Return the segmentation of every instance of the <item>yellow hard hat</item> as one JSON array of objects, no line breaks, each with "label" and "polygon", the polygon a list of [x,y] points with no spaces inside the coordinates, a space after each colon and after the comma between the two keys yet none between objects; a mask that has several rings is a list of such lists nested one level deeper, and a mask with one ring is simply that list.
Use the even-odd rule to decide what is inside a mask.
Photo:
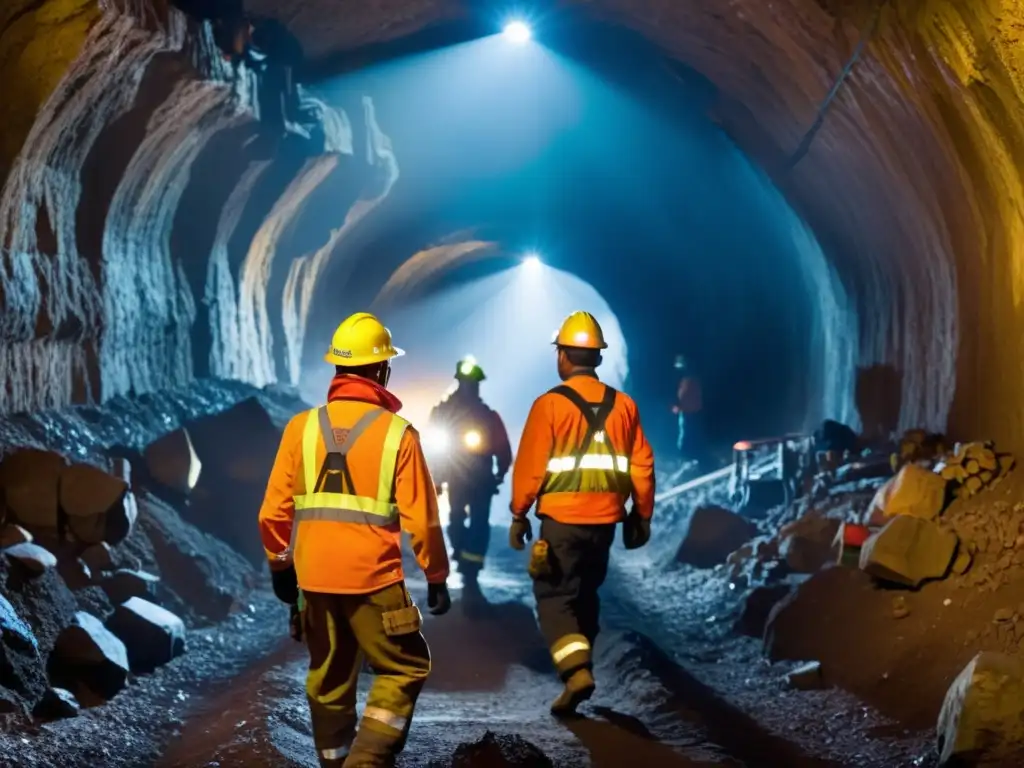
[{"label": "yellow hard hat", "polygon": [[602,330],[594,316],[584,311],[576,311],[569,315],[563,322],[560,328],[556,333],[553,344],[559,346],[589,349],[604,349],[608,346],[605,341]]},{"label": "yellow hard hat", "polygon": [[339,366],[354,367],[375,364],[404,355],[404,351],[393,346],[391,333],[376,317],[369,313],[361,312],[350,316],[341,323],[333,334],[330,348],[324,358],[326,362]]}]

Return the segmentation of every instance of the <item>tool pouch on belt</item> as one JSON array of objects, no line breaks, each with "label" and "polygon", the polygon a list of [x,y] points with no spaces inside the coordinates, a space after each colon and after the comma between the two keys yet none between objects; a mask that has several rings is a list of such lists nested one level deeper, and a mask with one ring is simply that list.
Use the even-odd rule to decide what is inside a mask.
[{"label": "tool pouch on belt", "polygon": [[549,544],[545,540],[539,539],[531,546],[531,555],[528,567],[528,572],[531,578],[535,580],[546,578],[551,575],[552,571],[549,549]]},{"label": "tool pouch on belt", "polygon": [[382,616],[385,634],[390,637],[410,634],[420,630],[422,623],[422,616],[417,606],[412,605],[407,607],[391,611],[384,612]]}]

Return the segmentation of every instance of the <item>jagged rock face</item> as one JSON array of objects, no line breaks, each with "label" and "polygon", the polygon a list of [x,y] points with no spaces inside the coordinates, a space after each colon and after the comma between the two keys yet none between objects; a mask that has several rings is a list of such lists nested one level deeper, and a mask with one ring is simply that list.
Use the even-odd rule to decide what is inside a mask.
[{"label": "jagged rock face", "polygon": [[[259,153],[251,142],[260,113],[251,72],[230,70],[214,50],[209,27],[166,8],[163,0],[13,0],[0,9],[0,79],[18,87],[5,90],[0,170],[7,178],[0,204],[1,363],[8,385],[0,389],[0,411],[38,408],[187,383],[199,370],[261,384],[295,377],[313,285],[330,255],[391,187],[361,195],[365,166],[394,183],[398,166],[368,104],[360,116],[317,107],[321,147]],[[920,426],[990,436],[1015,448],[1024,448],[1024,407],[1016,396],[1024,343],[1017,311],[1024,198],[1017,155],[1024,131],[1019,110],[1023,49],[1017,44],[1022,12],[1017,4],[927,0],[905,7],[854,0],[802,0],[670,3],[663,0],[575,0],[563,6],[638,31],[715,82],[720,92],[712,116],[765,168],[815,230],[857,312],[838,321],[857,330],[854,357],[859,367],[890,366],[899,372],[900,426]],[[249,10],[286,22],[312,59],[328,60],[341,51],[408,34],[469,12],[458,0],[379,0],[339,14],[327,0],[254,1]],[[233,182],[214,204],[223,210],[216,230],[196,253],[174,249],[175,219],[204,148],[223,134],[234,135]],[[285,244],[309,198],[343,175],[359,201],[327,226],[322,250],[292,254]],[[354,146],[351,120],[360,121],[369,147]],[[210,347],[194,348],[199,325]]]}]

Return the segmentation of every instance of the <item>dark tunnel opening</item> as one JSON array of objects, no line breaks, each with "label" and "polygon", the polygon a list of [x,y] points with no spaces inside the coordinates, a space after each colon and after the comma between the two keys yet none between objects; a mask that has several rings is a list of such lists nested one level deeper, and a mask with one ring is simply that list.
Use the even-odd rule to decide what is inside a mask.
[{"label": "dark tunnel opening", "polygon": [[[309,328],[326,329],[373,293],[395,266],[453,232],[471,229],[473,238],[495,242],[503,254],[537,250],[546,263],[581,276],[605,297],[622,323],[629,346],[630,389],[640,402],[657,445],[666,450],[674,443],[673,405],[677,375],[671,364],[682,353],[704,380],[711,437],[723,449],[739,438],[798,431],[822,416],[825,383],[821,367],[825,351],[818,327],[836,320],[824,315],[817,293],[833,291],[811,272],[823,268],[823,255],[776,191],[708,119],[705,111],[714,91],[701,77],[680,78],[678,68],[667,68],[661,53],[635,35],[598,24],[586,24],[564,40],[526,51],[510,49],[501,38],[489,38],[319,82],[316,87],[327,103],[343,103],[354,92],[374,92],[378,117],[398,155],[401,180],[377,214],[352,241],[341,245],[318,282]],[[328,332],[311,331],[304,355],[307,366],[317,366]],[[352,262],[367,254],[372,265],[365,280],[352,273]]]}]

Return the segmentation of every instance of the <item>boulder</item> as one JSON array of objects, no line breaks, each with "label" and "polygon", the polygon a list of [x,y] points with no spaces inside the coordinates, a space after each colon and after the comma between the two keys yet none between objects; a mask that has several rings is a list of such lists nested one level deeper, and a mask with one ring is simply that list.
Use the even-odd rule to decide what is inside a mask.
[{"label": "boulder", "polygon": [[787,597],[793,590],[793,586],[786,584],[778,584],[769,586],[760,586],[750,591],[744,602],[740,617],[737,620],[735,628],[740,633],[749,636],[759,638],[763,637],[768,618],[775,605]]},{"label": "boulder", "polygon": [[87,544],[97,544],[101,542],[118,544],[128,536],[137,517],[137,509],[134,497],[130,492],[126,482],[95,467],[83,464],[76,464],[65,468],[61,474],[60,495],[60,506],[66,517],[67,528],[77,541]]},{"label": "boulder", "polygon": [[0,591],[13,606],[16,613],[31,629],[38,642],[41,658],[45,659],[52,649],[60,632],[74,621],[77,605],[74,595],[66,586],[55,568],[51,568],[40,574],[36,574],[4,555],[0,555]]},{"label": "boulder", "polygon": [[109,700],[124,688],[128,679],[129,665],[127,649],[122,641],[105,627],[95,616],[82,612],[77,612],[74,623],[60,634],[50,658],[50,677],[59,685],[72,691],[81,700]]},{"label": "boulder", "polygon": [[901,515],[913,516],[926,520],[935,520],[944,509],[947,499],[947,481],[937,474],[928,469],[912,464],[907,464],[896,475],[878,490],[869,507],[867,523],[879,525],[884,524],[890,518]]},{"label": "boulder", "polygon": [[32,543],[33,539],[32,534],[22,527],[12,523],[9,523],[0,528],[0,549],[4,549],[22,543]]},{"label": "boulder", "polygon": [[725,562],[731,553],[753,538],[758,532],[754,524],[728,509],[714,506],[704,506],[696,509],[691,516],[681,544],[676,555],[677,561],[701,568],[712,568]]},{"label": "boulder", "polygon": [[221,413],[188,424],[203,470],[182,514],[187,521],[227,543],[255,566],[262,568],[266,556],[252,522],[252,516],[262,503],[268,477],[277,453],[281,433],[257,398],[250,398]]},{"label": "boulder", "polygon": [[68,587],[73,591],[80,590],[92,585],[93,579],[91,569],[79,558],[68,558],[58,562],[57,568],[58,572]]},{"label": "boulder", "polygon": [[31,449],[22,449],[5,456],[0,465],[0,482],[9,517],[34,532],[56,536],[59,522],[58,512],[59,506],[58,494],[60,476],[67,463],[63,457],[53,452]]},{"label": "boulder", "polygon": [[876,578],[909,587],[916,587],[926,580],[943,578],[948,572],[958,547],[958,536],[923,518],[900,515],[891,520],[882,530],[870,537],[863,546],[860,555],[860,569]]},{"label": "boulder", "polygon": [[49,688],[35,708],[33,714],[40,719],[49,720],[65,719],[77,716],[80,710],[79,702],[71,692],[61,688]]},{"label": "boulder", "polygon": [[125,603],[133,597],[145,598],[154,596],[156,584],[160,581],[159,577],[145,572],[126,569],[120,569],[101,580],[101,586],[113,604],[118,605]]},{"label": "boulder", "polygon": [[820,452],[829,451],[840,453],[857,451],[859,446],[859,440],[853,429],[846,425],[832,420],[824,420],[819,428],[814,434],[814,440],[815,450]]},{"label": "boulder", "polygon": [[144,452],[147,474],[160,485],[176,494],[187,495],[196,485],[201,475],[202,465],[196,453],[188,429],[179,428],[147,446]]},{"label": "boulder", "polygon": [[1021,765],[1024,752],[1024,658],[985,651],[975,656],[954,681],[947,692],[937,723],[937,744],[941,765],[966,764]]},{"label": "boulder", "polygon": [[536,746],[517,735],[496,734],[488,730],[477,742],[458,745],[452,757],[451,764],[452,768],[473,768],[477,766],[488,766],[488,768],[554,768],[554,763]]},{"label": "boulder", "polygon": [[38,642],[31,628],[18,614],[13,606],[4,596],[0,594],[0,669],[2,677],[0,684],[0,703],[0,712],[27,713],[43,696],[47,688],[46,674],[40,658]]},{"label": "boulder", "polygon": [[57,558],[49,551],[33,543],[23,543],[4,549],[2,554],[34,575],[40,575],[50,569],[57,568]]},{"label": "boulder", "polygon": [[105,542],[101,542],[85,549],[80,556],[81,560],[89,567],[91,572],[96,576],[108,571],[112,571],[115,567],[112,552],[110,545]]},{"label": "boulder", "polygon": [[839,560],[835,540],[842,523],[838,520],[814,516],[808,516],[783,527],[780,531],[779,555],[786,563],[792,573],[813,573]]},{"label": "boulder", "polygon": [[185,625],[178,616],[165,609],[139,597],[132,597],[122,605],[117,607],[113,615],[107,622],[107,627],[124,642],[133,671],[150,672],[185,652]]}]

